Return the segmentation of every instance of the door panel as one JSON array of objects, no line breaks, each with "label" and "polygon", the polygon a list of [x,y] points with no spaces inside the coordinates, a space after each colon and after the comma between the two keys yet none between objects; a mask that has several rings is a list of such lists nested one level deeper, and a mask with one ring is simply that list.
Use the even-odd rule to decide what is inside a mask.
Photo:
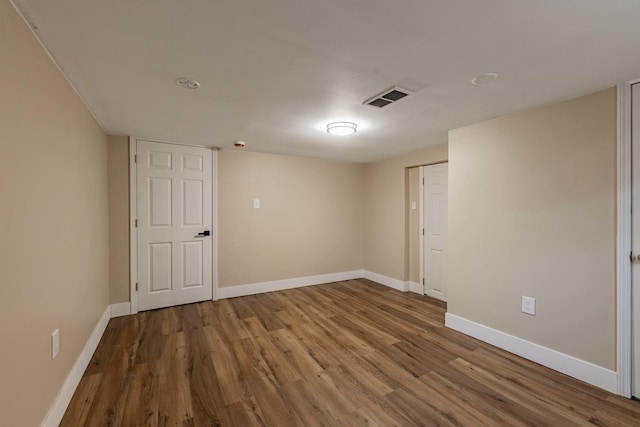
[{"label": "door panel", "polygon": [[203,193],[203,184],[202,180],[197,180],[187,179],[183,181],[183,226],[202,226],[203,222],[202,213],[203,213],[202,204],[204,196]]},{"label": "door panel", "polygon": [[172,288],[171,282],[172,274],[172,242],[166,242],[164,243],[152,243],[148,245],[149,249],[149,256],[148,260],[149,264],[149,283],[150,293],[154,293],[166,291],[170,291]]},{"label": "door panel", "polygon": [[190,242],[183,242],[183,263],[184,267],[182,284],[183,288],[203,287],[203,274],[202,276],[203,268],[202,264],[203,256],[203,241]]},{"label": "door panel", "polygon": [[423,201],[424,247],[424,294],[446,301],[447,297],[447,223],[448,183],[448,167],[447,163],[423,167],[424,187]]},{"label": "door panel", "polygon": [[170,227],[172,222],[171,220],[172,208],[172,193],[171,189],[173,180],[164,178],[149,178],[149,206],[148,211],[150,215],[149,222],[149,227]]},{"label": "door panel", "polygon": [[[211,149],[137,140],[137,211],[138,225],[137,231],[138,247],[138,311],[146,310],[212,299],[212,153]],[[207,230],[211,231],[209,235],[198,235]]]}]

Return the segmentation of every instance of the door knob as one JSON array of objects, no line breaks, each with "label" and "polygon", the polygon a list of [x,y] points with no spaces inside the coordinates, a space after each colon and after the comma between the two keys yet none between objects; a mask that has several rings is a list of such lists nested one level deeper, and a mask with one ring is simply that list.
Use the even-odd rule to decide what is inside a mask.
[{"label": "door knob", "polygon": [[203,237],[210,236],[210,231],[208,230],[204,230],[206,231],[201,232],[194,236],[194,237],[198,238],[199,237]]}]

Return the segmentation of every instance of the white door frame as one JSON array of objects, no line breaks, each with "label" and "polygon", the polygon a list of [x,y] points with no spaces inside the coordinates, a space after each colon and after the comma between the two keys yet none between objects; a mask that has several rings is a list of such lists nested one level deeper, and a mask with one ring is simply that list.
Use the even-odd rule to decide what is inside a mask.
[{"label": "white door frame", "polygon": [[218,295],[218,244],[217,177],[217,147],[213,147],[169,141],[135,137],[129,137],[129,159],[130,219],[130,298],[131,306],[130,311],[132,315],[138,313],[137,296],[136,285],[138,281],[137,244],[137,229],[136,225],[137,209],[137,171],[136,167],[137,141],[140,140],[155,142],[208,148],[212,150],[212,251],[212,300],[216,300]]},{"label": "white door frame", "polygon": [[631,397],[632,389],[632,296],[631,287],[632,283],[630,255],[632,250],[631,234],[632,230],[631,195],[632,188],[631,121],[631,84],[640,83],[640,78],[623,83],[617,85],[618,102],[618,116],[617,165],[617,263],[616,271],[617,279],[617,391],[620,396]]},{"label": "white door frame", "polygon": [[419,170],[419,220],[420,233],[419,237],[420,239],[419,243],[420,259],[420,276],[422,292],[423,295],[427,295],[426,288],[424,255],[424,246],[425,236],[423,231],[424,229],[424,188],[425,184],[424,179],[424,167],[440,164],[448,163],[448,160],[444,161],[430,163],[418,166]]},{"label": "white door frame", "polygon": [[424,165],[420,165],[419,169],[419,235],[420,277],[422,293],[424,295],[426,295],[425,288],[425,276],[424,253],[424,243],[425,239],[424,232],[424,185]]}]

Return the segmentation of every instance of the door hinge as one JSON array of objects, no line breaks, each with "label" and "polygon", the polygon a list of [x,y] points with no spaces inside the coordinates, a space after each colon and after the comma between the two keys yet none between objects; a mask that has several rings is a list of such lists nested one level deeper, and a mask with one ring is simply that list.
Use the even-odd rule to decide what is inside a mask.
[{"label": "door hinge", "polygon": [[135,286],[135,290],[137,293],[138,289],[138,283],[136,283]]},{"label": "door hinge", "polygon": [[138,219],[135,219],[135,226],[137,229],[138,225]]},{"label": "door hinge", "polygon": [[425,183],[425,179],[423,176],[422,181],[423,186]]},{"label": "door hinge", "polygon": [[137,154],[135,154],[134,157],[134,163],[138,164],[137,163]]},{"label": "door hinge", "polygon": [[424,228],[422,228],[422,234],[424,237]]},{"label": "door hinge", "polygon": [[425,283],[425,279],[423,277],[422,279],[422,285],[426,284]]}]

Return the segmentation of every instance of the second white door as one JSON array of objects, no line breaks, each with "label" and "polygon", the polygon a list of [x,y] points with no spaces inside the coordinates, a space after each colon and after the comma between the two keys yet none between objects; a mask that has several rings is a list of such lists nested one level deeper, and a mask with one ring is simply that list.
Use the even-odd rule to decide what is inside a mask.
[{"label": "second white door", "polygon": [[448,163],[444,163],[422,167],[423,183],[423,204],[422,208],[423,222],[423,259],[422,263],[424,290],[424,294],[446,301],[447,297],[447,224],[448,188]]},{"label": "second white door", "polygon": [[136,172],[138,284],[137,307],[139,311],[212,299],[212,232],[212,150],[204,148],[138,140]]}]

